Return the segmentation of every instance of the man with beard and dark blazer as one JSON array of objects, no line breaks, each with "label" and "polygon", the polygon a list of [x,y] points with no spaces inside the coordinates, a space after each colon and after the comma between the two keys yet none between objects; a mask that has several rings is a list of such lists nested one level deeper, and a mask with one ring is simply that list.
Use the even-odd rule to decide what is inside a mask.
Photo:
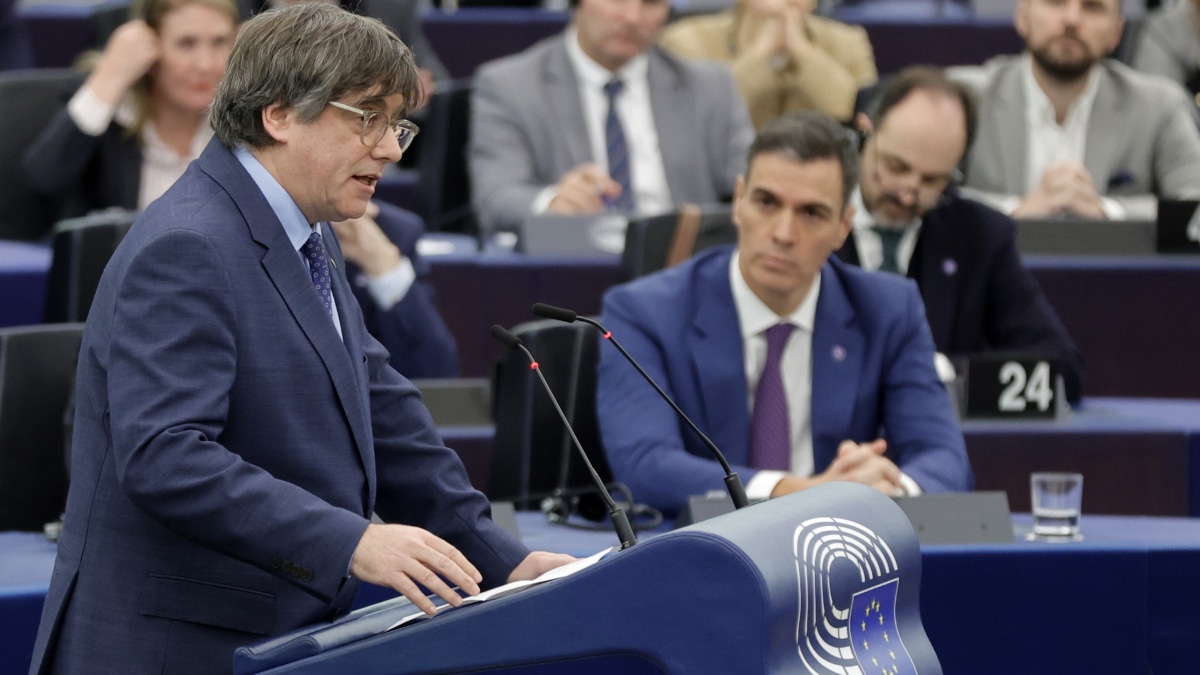
[{"label": "man with beard and dark blazer", "polygon": [[1045,352],[1058,357],[1069,402],[1078,402],[1082,394],[1082,357],[1031,273],[1023,266],[1015,245],[1015,224],[1010,218],[984,204],[965,198],[954,185],[957,167],[972,140],[976,126],[977,104],[969,89],[933,68],[908,68],[879,90],[867,114],[857,118],[863,135],[861,188],[854,198],[857,208],[852,235],[837,255],[845,262],[907,276],[918,283],[937,351],[950,356],[996,350]]}]

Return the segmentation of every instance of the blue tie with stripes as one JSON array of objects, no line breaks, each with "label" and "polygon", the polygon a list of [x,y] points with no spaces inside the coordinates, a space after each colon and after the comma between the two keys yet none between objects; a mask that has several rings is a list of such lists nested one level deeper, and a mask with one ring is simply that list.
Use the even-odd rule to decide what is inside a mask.
[{"label": "blue tie with stripes", "polygon": [[608,101],[608,109],[605,126],[607,157],[610,177],[621,186],[621,194],[609,202],[609,209],[616,212],[629,213],[635,209],[630,171],[628,147],[624,131],[616,107],[616,99],[623,87],[623,82],[619,79],[614,79],[604,85],[604,91]]}]

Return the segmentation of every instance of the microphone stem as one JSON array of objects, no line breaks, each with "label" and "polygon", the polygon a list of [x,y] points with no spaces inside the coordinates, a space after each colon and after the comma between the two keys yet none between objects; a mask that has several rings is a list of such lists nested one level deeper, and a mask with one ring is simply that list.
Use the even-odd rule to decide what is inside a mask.
[{"label": "microphone stem", "polygon": [[726,474],[725,482],[735,507],[739,509],[748,505],[748,498],[738,475],[732,469],[723,455],[707,435],[703,433],[679,407],[645,371],[640,365],[624,348],[609,331],[597,322],[586,317],[578,316],[577,320],[592,325],[602,331],[603,337],[610,342],[673,409],[685,422],[710,450],[714,456],[718,460]]},{"label": "microphone stem", "polygon": [[[622,550],[637,543],[637,539],[623,509],[619,507],[606,490],[601,489],[600,493],[610,511],[610,515],[621,543]],[[555,397],[551,393],[548,397],[563,422],[570,437],[583,460],[594,481],[598,485],[603,486],[602,480],[590,461],[565,414]],[[548,394],[552,391],[531,352],[523,345],[517,345],[530,361],[532,367]]]}]

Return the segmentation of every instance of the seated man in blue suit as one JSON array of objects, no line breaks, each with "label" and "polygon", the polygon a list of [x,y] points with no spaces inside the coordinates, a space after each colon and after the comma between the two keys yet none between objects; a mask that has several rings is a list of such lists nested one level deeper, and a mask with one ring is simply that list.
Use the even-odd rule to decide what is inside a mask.
[{"label": "seated man in blue suit", "polygon": [[837,255],[845,262],[904,275],[918,283],[935,344],[939,352],[953,356],[997,350],[1048,353],[1058,358],[1068,400],[1076,404],[1082,396],[1082,356],[1032,274],[1023,266],[1016,247],[1016,225],[1009,217],[981,203],[963,197],[952,181],[977,127],[977,102],[967,86],[949,79],[938,69],[919,67],[903,70],[877,93],[867,115],[859,115],[858,124],[866,134],[861,156],[864,169],[860,188],[851,199],[856,209],[852,234]]},{"label": "seated man in blue suit", "polygon": [[394,588],[427,612],[435,609],[418,584],[456,606],[464,592],[535,576],[572,558],[530,550],[492,523],[486,498],[471,487],[458,456],[443,445],[417,390],[388,365],[386,351],[368,333],[344,272],[346,264],[331,223],[363,216],[385,165],[398,160],[415,133],[401,117],[420,89],[412,53],[383,25],[325,3],[307,3],[253,17],[240,33],[211,111],[216,137],[179,180],[138,218],[105,269],[85,328],[79,362],[70,490],[62,534],[33,656],[32,672],[228,673],[236,646],[348,613],[361,580]]},{"label": "seated man in blue suit", "polygon": [[[604,323],[727,456],[742,476],[751,499],[778,496],[829,480],[862,482],[891,495],[971,489],[973,480],[962,435],[935,369],[933,344],[916,285],[899,277],[867,273],[830,258],[848,236],[854,209],[848,202],[858,176],[857,152],[844,129],[818,112],[781,117],[762,128],[750,149],[747,173],[737,181],[733,214],[739,233],[738,247],[712,250],[676,267],[612,289],[603,300]],[[598,374],[597,408],[602,438],[615,478],[631,487],[636,498],[668,513],[679,512],[689,496],[723,489],[722,472],[707,450],[620,356],[603,349]]]},{"label": "seated man in blue suit", "polygon": [[424,231],[424,221],[415,214],[384,202],[372,201],[363,217],[332,223],[347,262],[346,273],[362,311],[367,330],[389,350],[391,366],[407,378],[434,378],[457,377],[459,373],[456,341],[435,307],[433,286],[428,282],[429,264],[418,253],[417,244]]}]

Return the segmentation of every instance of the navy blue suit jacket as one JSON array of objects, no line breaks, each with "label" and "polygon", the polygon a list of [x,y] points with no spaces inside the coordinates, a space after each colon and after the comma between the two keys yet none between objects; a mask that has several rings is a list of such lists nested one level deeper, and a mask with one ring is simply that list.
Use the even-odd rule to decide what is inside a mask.
[{"label": "navy blue suit jacket", "polygon": [[[925,214],[907,274],[919,287],[937,350],[950,356],[999,350],[1044,352],[1058,356],[1068,401],[1078,402],[1082,395],[1083,358],[1032,274],[1022,264],[1015,242],[1015,224],[1009,217],[985,205],[952,193],[950,202]],[[843,260],[856,266],[859,262],[853,234],[837,255]]]},{"label": "navy blue suit jacket", "polygon": [[486,586],[501,583],[529,551],[490,521],[487,500],[472,488],[456,454],[444,446],[416,389],[388,365],[386,351],[365,331],[333,231],[324,231],[334,269],[333,292],[342,319],[342,339],[319,300],[304,265],[266,200],[232,153],[215,140],[174,186],[139,217],[106,268],[88,318],[80,356],[70,489],[62,537],[34,652],[33,671],[52,666],[65,672],[228,672],[235,646],[347,612],[358,584],[347,576],[352,555],[373,510],[385,520],[424,527],[452,543],[481,570]]},{"label": "navy blue suit jacket", "polygon": [[[963,439],[946,393],[933,368],[933,345],[917,291],[909,281],[859,271],[832,259],[823,268],[812,344],[812,437],[816,472],[825,471],[836,455],[837,446],[846,439],[864,443],[882,435],[889,443],[889,456],[927,492],[970,490],[973,482]],[[732,248],[725,247],[704,253],[675,268],[611,289],[604,298],[603,323],[722,451],[745,482],[756,472],[748,467],[749,412],[742,339],[728,275]],[[598,374],[597,410],[603,443],[615,478],[629,485],[636,499],[668,512],[680,511],[688,496],[724,489],[721,469],[701,443],[619,355],[602,348]]]}]

